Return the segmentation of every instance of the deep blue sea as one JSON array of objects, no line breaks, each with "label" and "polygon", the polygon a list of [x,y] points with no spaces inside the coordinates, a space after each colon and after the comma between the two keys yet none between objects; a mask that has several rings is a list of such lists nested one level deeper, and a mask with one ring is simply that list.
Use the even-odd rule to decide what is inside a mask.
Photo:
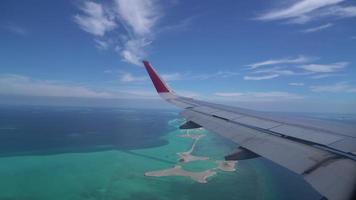
[{"label": "deep blue sea", "polygon": [[[87,108],[65,107],[23,106],[16,106],[4,107],[0,107],[0,155],[41,154],[61,153],[70,152],[82,152],[115,149],[131,149],[146,148],[163,145],[168,142],[159,138],[173,128],[167,125],[168,120],[174,118],[177,114],[171,111],[149,110],[139,109],[141,110],[108,108]],[[150,130],[149,134],[144,130]]]}]

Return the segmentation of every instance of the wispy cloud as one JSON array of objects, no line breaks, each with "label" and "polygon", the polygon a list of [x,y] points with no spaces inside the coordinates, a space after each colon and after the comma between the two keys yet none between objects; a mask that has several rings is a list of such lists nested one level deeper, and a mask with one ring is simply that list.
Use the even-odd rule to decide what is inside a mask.
[{"label": "wispy cloud", "polygon": [[117,8],[116,10],[119,15],[124,21],[126,25],[130,26],[130,27],[134,34],[142,36],[146,36],[147,34],[151,34],[153,27],[160,16],[158,8],[155,1],[151,0],[115,0]]},{"label": "wispy cloud", "polygon": [[25,28],[13,23],[8,23],[6,24],[5,24],[1,26],[0,27],[0,28],[15,34],[17,35],[24,36],[28,34],[28,30],[25,29]]},{"label": "wispy cloud", "polygon": [[300,87],[306,85],[304,83],[300,82],[291,82],[293,83],[290,83],[287,85],[294,86]]},{"label": "wispy cloud", "polygon": [[128,83],[133,82],[141,82],[149,80],[147,76],[135,76],[128,72],[121,72],[119,75],[119,80],[122,82]]},{"label": "wispy cloud", "polygon": [[[347,62],[339,62],[327,64],[323,64],[313,63],[317,58],[308,57],[304,56],[300,56],[295,58],[277,59],[272,59],[248,65],[249,69],[249,75],[244,76],[244,80],[267,80],[275,78],[282,76],[309,76],[314,79],[324,78],[336,75],[347,67],[349,63]],[[260,76],[255,76],[257,74]]]},{"label": "wispy cloud", "polygon": [[181,20],[180,22],[170,25],[168,25],[161,27],[159,31],[160,33],[164,33],[172,31],[180,31],[189,29],[191,27],[192,23],[195,19],[199,17],[199,15],[194,15],[196,16],[191,16]]},{"label": "wispy cloud", "polygon": [[[239,74],[238,72],[228,71],[218,71],[213,73],[207,74],[193,74],[189,72],[183,73],[174,72],[170,73],[162,73],[161,75],[162,79],[163,79],[168,82],[171,81],[192,80],[197,80],[218,79],[223,79],[233,77]],[[121,71],[119,71],[119,80],[122,82],[131,83],[148,81],[149,79],[147,75],[143,76],[141,76],[135,75],[129,72]],[[116,73],[114,72],[110,70],[111,71],[105,71],[105,73]]]},{"label": "wispy cloud", "polygon": [[166,81],[173,81],[182,80],[184,78],[182,74],[181,73],[177,73],[177,72],[175,73],[171,73],[163,74],[161,75],[162,79],[164,79]]},{"label": "wispy cloud", "polygon": [[337,62],[339,63],[325,64],[309,64],[300,66],[299,68],[303,69],[307,71],[319,73],[330,73],[338,71],[345,68],[348,64],[348,62]]},{"label": "wispy cloud", "polygon": [[214,78],[228,78],[233,77],[239,75],[239,73],[238,72],[230,71],[216,71],[218,72],[211,73],[207,74],[209,73],[195,74],[196,75],[188,74],[184,76],[188,79],[199,80],[204,80]]},{"label": "wispy cloud", "polygon": [[299,56],[295,58],[289,58],[275,59],[271,59],[264,61],[246,65],[250,67],[250,69],[255,69],[260,67],[273,65],[282,64],[293,64],[304,63],[309,62],[315,59],[315,58],[308,57],[300,55],[301,56]]},{"label": "wispy cloud", "polygon": [[328,78],[334,76],[340,76],[340,74],[334,74],[326,73],[328,74],[322,73],[324,74],[319,74],[313,75],[309,78],[314,79],[321,79]]},{"label": "wispy cloud", "polygon": [[[157,99],[159,98],[154,90],[150,91],[144,90],[140,90],[124,87],[118,91],[112,88],[111,90],[105,89],[94,89],[88,86],[79,85],[74,83],[70,83],[52,80],[47,80],[35,79],[28,76],[13,74],[0,74],[0,95],[14,95],[25,96],[48,97],[67,97],[84,98],[107,99]],[[130,81],[130,77],[126,76],[126,80]]]},{"label": "wispy cloud", "polygon": [[116,6],[116,12],[121,22],[124,26],[127,32],[126,37],[123,42],[124,43],[123,47],[120,51],[124,61],[137,65],[141,65],[140,61],[146,56],[145,47],[149,45],[154,37],[153,29],[156,24],[157,20],[161,17],[162,14],[156,0],[115,0]]},{"label": "wispy cloud", "polygon": [[[141,76],[133,75],[132,73],[126,72],[121,71],[120,73],[119,71],[119,78],[120,82],[129,83],[133,83],[149,81],[149,77],[147,75]],[[162,79],[163,79],[166,81],[173,81],[182,80],[183,78],[182,74],[178,73],[164,73],[166,74],[161,74]]]},{"label": "wispy cloud", "polygon": [[280,101],[293,100],[297,100],[304,99],[304,96],[297,94],[286,92],[274,91],[270,91],[272,92],[218,92],[214,94],[215,96],[220,97],[226,98],[230,100],[245,101]]},{"label": "wispy cloud", "polygon": [[115,97],[109,92],[98,91],[82,86],[59,83],[54,81],[42,80],[38,80],[25,76],[13,74],[0,74],[0,94],[11,95],[39,96],[67,97],[107,98]]},{"label": "wispy cloud", "polygon": [[178,94],[186,97],[193,98],[201,98],[202,96],[201,94],[193,91],[181,90],[177,90],[179,91],[174,91]]},{"label": "wispy cloud", "polygon": [[[312,73],[308,72],[302,71],[297,71],[289,69],[284,69],[287,67],[271,67],[269,68],[258,69],[253,71],[252,72],[252,73],[257,74],[276,74],[281,76],[294,75],[308,75]],[[292,68],[295,66],[290,66],[288,67]]]},{"label": "wispy cloud", "polygon": [[161,10],[158,5],[158,0],[115,0],[110,4],[98,3],[89,1],[85,2],[80,8],[82,14],[75,15],[74,20],[83,30],[96,36],[94,40],[98,49],[108,49],[111,47],[117,51],[123,60],[134,65],[141,65],[140,60],[147,56],[146,49],[153,41],[155,34],[154,28],[162,14]]},{"label": "wispy cloud", "polygon": [[309,33],[316,32],[332,27],[333,25],[332,23],[329,23],[319,26],[311,28],[306,29],[301,32],[305,33]]},{"label": "wispy cloud", "polygon": [[290,5],[276,9],[270,10],[256,18],[259,20],[267,21],[280,20],[285,20],[290,23],[297,23],[301,24],[306,23],[310,21],[324,17],[346,18],[351,17],[356,17],[356,6],[344,5],[345,0],[300,0],[302,1],[297,1]]},{"label": "wispy cloud", "polygon": [[93,40],[95,41],[96,45],[97,48],[103,50],[107,50],[109,47],[109,43],[106,41],[105,41],[98,39]]},{"label": "wispy cloud", "polygon": [[323,85],[311,86],[310,89],[314,92],[324,92],[341,93],[356,93],[356,86],[349,85],[349,83],[345,82],[340,82],[330,85]]},{"label": "wispy cloud", "polygon": [[80,27],[82,29],[87,32],[97,36],[104,36],[105,33],[114,29],[117,25],[114,19],[110,18],[108,14],[105,11],[102,5],[98,3],[87,1],[80,7],[80,10],[84,13],[80,15],[79,14],[74,16],[74,20]]},{"label": "wispy cloud", "polygon": [[331,6],[326,9],[322,10],[319,15],[320,16],[333,16],[337,17],[342,18],[356,17],[356,6],[341,6],[337,5],[335,6]]},{"label": "wispy cloud", "polygon": [[255,81],[262,80],[266,80],[273,79],[279,77],[279,75],[277,74],[270,74],[272,75],[258,76],[244,76],[244,80],[257,80]]}]

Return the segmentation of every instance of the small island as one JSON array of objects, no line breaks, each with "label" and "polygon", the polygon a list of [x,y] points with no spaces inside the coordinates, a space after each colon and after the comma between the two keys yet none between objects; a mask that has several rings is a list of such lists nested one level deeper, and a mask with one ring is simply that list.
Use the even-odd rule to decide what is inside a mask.
[{"label": "small island", "polygon": [[[199,183],[207,183],[207,179],[218,173],[215,171],[219,170],[229,172],[237,171],[235,167],[237,162],[238,161],[214,161],[217,163],[217,167],[216,167],[199,172],[193,172],[183,169],[181,165],[176,165],[172,168],[148,172],[145,173],[145,176],[157,177],[172,176],[180,176],[189,177],[193,180]],[[188,132],[185,134],[181,134],[177,137],[190,138],[194,140],[194,141],[191,147],[188,151],[182,152],[177,152],[178,158],[178,162],[183,164],[195,161],[209,160],[209,157],[198,156],[192,155],[193,152],[198,141],[206,135],[202,134],[192,134]]]}]

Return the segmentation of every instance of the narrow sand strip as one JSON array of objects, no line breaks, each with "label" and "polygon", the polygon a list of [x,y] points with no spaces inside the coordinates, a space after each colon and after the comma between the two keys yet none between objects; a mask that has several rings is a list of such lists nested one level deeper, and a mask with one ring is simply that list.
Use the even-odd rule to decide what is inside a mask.
[{"label": "narrow sand strip", "polygon": [[204,134],[193,134],[188,133],[184,134],[177,135],[180,137],[187,138],[191,138],[197,140],[195,139],[199,139],[205,136]]},{"label": "narrow sand strip", "polygon": [[161,170],[156,171],[148,172],[145,173],[145,176],[159,177],[166,176],[180,176],[189,177],[193,180],[200,183],[207,183],[207,178],[216,174],[216,173],[213,169],[209,169],[205,171],[199,172],[192,172],[184,170],[180,165],[178,165],[173,168],[172,168]]},{"label": "narrow sand strip", "polygon": [[235,168],[237,161],[216,161],[217,164],[218,162],[218,166],[217,168],[223,171],[227,171],[229,172],[236,171],[236,168]]},{"label": "narrow sand strip", "polygon": [[176,154],[179,156],[179,162],[186,163],[199,160],[207,160],[210,158],[208,157],[203,157],[191,155],[194,150],[195,147],[197,142],[203,137],[206,135],[200,134],[192,134],[186,133],[188,134],[180,135],[178,136],[183,137],[193,138],[194,140],[194,142],[190,150],[185,152],[180,152]]}]

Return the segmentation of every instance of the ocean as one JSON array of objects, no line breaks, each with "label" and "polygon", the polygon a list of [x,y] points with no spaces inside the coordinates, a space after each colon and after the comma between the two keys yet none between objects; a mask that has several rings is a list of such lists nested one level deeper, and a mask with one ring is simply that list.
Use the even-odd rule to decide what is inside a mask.
[{"label": "ocean", "polygon": [[[321,197],[298,176],[286,170],[263,158],[252,159],[236,162],[235,171],[224,171],[216,169],[218,161],[235,149],[237,145],[226,139],[205,130],[193,130],[188,134],[200,134],[205,135],[197,143],[191,155],[208,157],[208,160],[199,160],[186,163],[180,163],[177,153],[188,151],[192,146],[193,142],[192,138],[180,136],[187,133],[178,128],[184,121],[175,110],[127,109],[107,108],[59,107],[31,106],[1,106],[0,111],[0,200],[85,200],[103,200],[184,199],[188,200],[193,199],[235,199],[316,199]],[[212,170],[217,173],[207,177],[207,183],[200,183],[189,177],[177,176],[152,177],[144,176],[146,172],[169,169],[178,165],[192,173],[197,173],[208,170]]]}]

